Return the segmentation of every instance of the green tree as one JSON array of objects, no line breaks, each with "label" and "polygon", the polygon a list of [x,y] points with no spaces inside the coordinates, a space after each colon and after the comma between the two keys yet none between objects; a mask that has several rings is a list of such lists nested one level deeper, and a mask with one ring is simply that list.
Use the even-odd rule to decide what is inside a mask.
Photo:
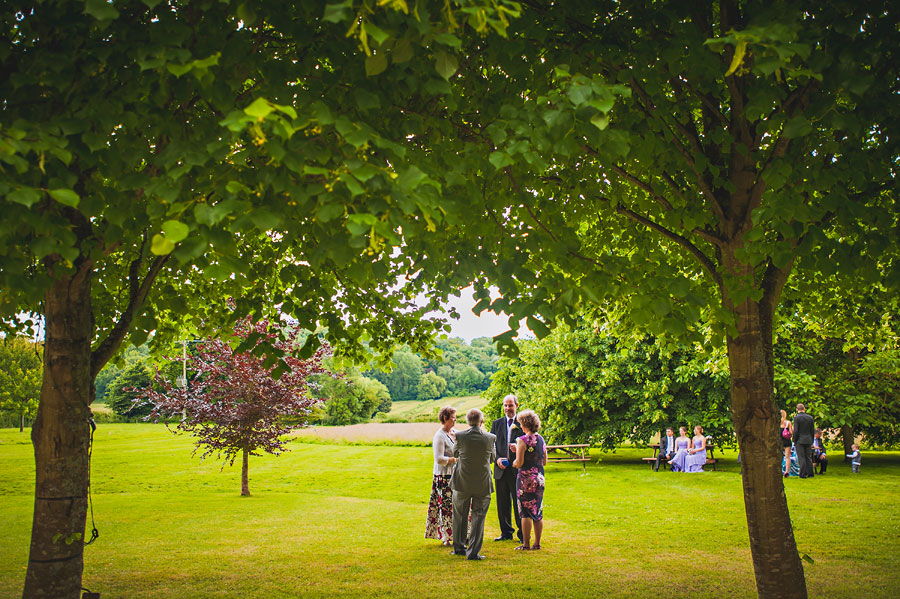
[{"label": "green tree", "polygon": [[108,387],[113,380],[120,374],[123,369],[128,367],[132,364],[139,361],[149,364],[150,358],[149,346],[146,343],[138,347],[131,346],[125,347],[123,351],[108,362],[100,371],[97,375],[94,382],[95,388],[95,401],[106,401],[106,395]]},{"label": "green tree", "polygon": [[443,397],[447,389],[447,382],[440,376],[433,372],[429,371],[421,376],[417,384],[416,395],[416,399],[421,400],[433,400]]},{"label": "green tree", "polygon": [[[89,481],[87,421],[95,377],[128,337],[137,346],[154,330],[154,345],[185,334],[202,336],[232,326],[239,318],[289,315],[310,331],[322,326],[336,350],[362,359],[365,339],[375,351],[388,353],[397,341],[422,348],[438,326],[408,299],[425,290],[425,279],[410,277],[410,259],[392,251],[408,237],[429,234],[445,212],[438,183],[413,163],[402,115],[389,107],[446,92],[454,38],[440,38],[448,23],[470,23],[482,30],[505,27],[506,18],[493,0],[425,3],[414,14],[400,1],[381,11],[400,38],[368,22],[349,37],[341,18],[368,20],[370,12],[357,13],[346,3],[267,1],[115,2],[64,0],[51,3],[3,3],[0,18],[5,43],[0,62],[4,75],[0,124],[0,248],[0,316],[5,328],[26,328],[42,317],[46,332],[44,381],[32,435],[36,465],[36,493],[24,597],[78,597],[83,565],[83,537]],[[320,340],[314,334],[300,353],[308,358]],[[384,74],[389,57],[396,67]],[[74,542],[55,544],[60,535]]]},{"label": "green tree", "polygon": [[469,363],[456,370],[454,380],[456,387],[455,392],[461,394],[471,394],[476,393],[482,389],[482,385],[487,377],[473,364]]},{"label": "green tree", "polygon": [[325,425],[345,425],[368,421],[376,412],[390,412],[391,400],[387,387],[378,381],[361,375],[356,371],[352,371],[339,376],[329,375],[320,376],[316,396],[325,403],[321,421]]},{"label": "green tree", "polygon": [[24,431],[25,421],[33,418],[37,410],[42,374],[42,346],[20,336],[8,336],[0,341],[0,412],[15,414],[19,424],[20,432]]},{"label": "green tree", "polygon": [[485,410],[495,413],[499,412],[504,394],[515,393],[522,407],[534,409],[542,416],[548,441],[559,443],[589,443],[612,449],[624,442],[647,443],[654,434],[667,427],[702,425],[718,444],[733,443],[733,429],[729,413],[728,372],[722,363],[718,369],[709,367],[707,354],[686,346],[673,348],[645,339],[639,344],[624,344],[594,326],[583,322],[574,328],[562,324],[544,339],[523,342],[519,358],[505,361],[488,393],[491,400]]},{"label": "green tree", "polygon": [[386,386],[393,401],[415,400],[417,396],[417,386],[423,371],[423,360],[408,348],[401,348],[393,355],[393,368],[387,372],[379,370],[373,371],[371,375]]},{"label": "green tree", "polygon": [[804,402],[815,419],[818,427],[841,430],[845,452],[849,454],[856,437],[862,434],[869,443],[893,446],[900,442],[900,429],[897,425],[900,420],[900,351],[888,348],[878,350],[848,346],[847,339],[823,337],[813,331],[792,327],[779,337],[775,345],[775,361],[776,399],[782,407],[791,412],[797,402]]},{"label": "green tree", "polygon": [[140,405],[135,405],[135,400],[144,395],[144,391],[151,386],[151,376],[147,364],[142,361],[137,361],[120,371],[117,375],[109,384],[109,388],[106,397],[106,402],[110,409],[117,414],[130,417],[142,417],[150,414],[152,407],[145,402],[139,402]]},{"label": "green tree", "polygon": [[[510,331],[496,340],[508,349],[521,318],[541,338],[555,320],[574,321],[580,303],[603,305],[611,322],[634,323],[642,333],[705,342],[705,333],[693,323],[711,322],[710,341],[727,350],[731,383],[731,414],[744,457],[742,471],[749,539],[760,597],[807,597],[802,563],[796,548],[783,483],[774,464],[779,460],[778,419],[773,393],[773,322],[781,298],[817,285],[837,303],[851,303],[861,285],[879,289],[886,301],[882,312],[896,310],[900,272],[896,186],[898,104],[895,100],[900,39],[893,8],[885,2],[840,1],[816,4],[629,2],[528,2],[512,24],[510,39],[463,39],[461,76],[452,80],[452,99],[417,110],[416,140],[431,149],[427,173],[443,173],[448,194],[484,208],[483,218],[448,227],[441,254],[409,244],[423,278],[482,277],[477,308],[512,314]],[[851,324],[871,327],[872,311]],[[498,287],[501,297],[490,300],[488,281]],[[820,299],[805,293],[804,303]],[[834,307],[822,300],[817,309]]]}]

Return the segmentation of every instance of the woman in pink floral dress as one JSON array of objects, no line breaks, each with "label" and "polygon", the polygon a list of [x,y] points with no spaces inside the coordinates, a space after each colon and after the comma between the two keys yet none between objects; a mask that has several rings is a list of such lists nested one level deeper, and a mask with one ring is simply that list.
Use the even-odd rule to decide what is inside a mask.
[{"label": "woman in pink floral dress", "polygon": [[[541,537],[543,528],[542,515],[542,508],[545,483],[544,468],[547,462],[547,452],[545,440],[537,433],[540,427],[540,419],[533,410],[526,410],[519,413],[517,418],[525,434],[516,440],[516,458],[512,466],[518,469],[516,487],[523,534],[523,544],[515,549],[524,550],[539,550],[541,546]],[[532,526],[534,529],[535,537],[533,546],[530,542]]]}]

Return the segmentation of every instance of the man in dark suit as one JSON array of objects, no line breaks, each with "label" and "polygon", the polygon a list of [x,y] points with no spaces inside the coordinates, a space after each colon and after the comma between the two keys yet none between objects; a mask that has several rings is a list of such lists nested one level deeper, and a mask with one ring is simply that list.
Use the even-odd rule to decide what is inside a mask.
[{"label": "man in dark suit", "polygon": [[812,457],[812,446],[814,438],[815,427],[813,417],[806,413],[805,407],[802,403],[796,405],[797,413],[793,421],[793,440],[795,447],[799,465],[799,478],[808,478],[814,476]]},{"label": "man in dark suit", "polygon": [[[510,394],[503,398],[503,416],[492,423],[491,431],[496,437],[494,449],[495,453],[494,476],[496,483],[497,507],[501,535],[494,541],[512,540],[514,530],[519,540],[522,540],[521,522],[518,507],[516,492],[517,469],[511,467],[515,457],[516,439],[524,433],[516,420],[518,401],[515,395]],[[514,529],[511,520],[513,514],[515,518],[515,527]]]},{"label": "man in dark suit", "polygon": [[[470,428],[456,433],[456,443],[453,456],[457,458],[451,477],[453,517],[453,550],[450,554],[459,555],[466,555],[468,560],[481,560],[486,558],[479,553],[483,543],[484,525],[493,489],[493,481],[490,468],[494,458],[494,448],[495,436],[483,430],[484,417],[479,409],[471,409],[467,414],[466,420]],[[467,518],[471,509],[471,525],[469,530],[468,547],[466,547]]]},{"label": "man in dark suit", "polygon": [[672,428],[665,428],[665,436],[661,436],[659,449],[654,466],[654,471],[658,471],[660,464],[663,459],[667,461],[675,455],[675,440],[673,430]]}]

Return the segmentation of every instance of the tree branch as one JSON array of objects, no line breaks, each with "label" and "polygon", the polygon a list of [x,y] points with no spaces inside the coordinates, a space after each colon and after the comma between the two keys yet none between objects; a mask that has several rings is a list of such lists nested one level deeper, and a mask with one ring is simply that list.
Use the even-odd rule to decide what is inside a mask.
[{"label": "tree branch", "polygon": [[[702,195],[707,198],[714,213],[720,220],[725,221],[725,216],[723,210],[707,182],[696,166],[695,162],[687,148],[681,142],[675,132],[665,120],[661,118],[659,120],[664,124],[675,147],[682,156],[689,168],[696,178]],[[654,118],[653,114],[654,106],[652,101],[633,76],[630,80],[630,84],[645,106],[641,102],[637,103],[638,107],[649,118]],[[695,147],[695,151],[704,155],[702,147]]]},{"label": "tree branch", "polygon": [[[701,250],[688,239],[662,226],[648,218],[629,209],[618,204],[615,208],[617,212],[657,232],[680,245],[684,248],[698,261],[701,266],[710,276],[717,285],[721,286],[722,282],[721,276],[717,271],[714,262]],[[608,198],[599,198],[605,202],[613,203]]]},{"label": "tree branch", "polygon": [[122,313],[110,332],[91,353],[91,374],[92,378],[96,376],[102,368],[116,352],[130,329],[135,315],[144,302],[161,270],[172,254],[155,257],[143,281],[139,281],[139,268],[143,258],[139,257],[132,261],[129,268],[129,295],[128,304]]}]

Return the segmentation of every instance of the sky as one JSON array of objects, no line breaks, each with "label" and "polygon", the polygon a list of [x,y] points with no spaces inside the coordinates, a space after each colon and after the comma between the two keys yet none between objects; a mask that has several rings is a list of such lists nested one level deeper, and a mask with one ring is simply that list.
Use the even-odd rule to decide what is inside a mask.
[{"label": "sky", "polygon": [[[491,337],[509,331],[508,316],[504,314],[498,315],[488,311],[482,312],[480,316],[476,316],[472,311],[475,304],[474,290],[471,286],[461,290],[460,297],[452,297],[445,305],[455,307],[461,317],[457,320],[447,319],[452,328],[448,336],[453,337],[460,337],[469,342],[476,337]],[[518,340],[533,335],[523,324],[519,331]],[[499,297],[499,293],[492,289],[492,298]]]}]

